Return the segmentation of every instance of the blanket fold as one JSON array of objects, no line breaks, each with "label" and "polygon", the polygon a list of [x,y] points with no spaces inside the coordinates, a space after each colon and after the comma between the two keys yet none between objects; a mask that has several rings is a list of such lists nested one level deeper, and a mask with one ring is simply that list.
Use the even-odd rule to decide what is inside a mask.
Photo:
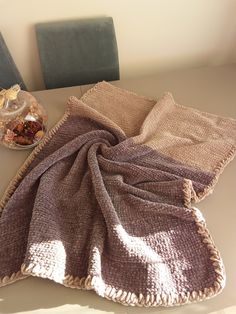
[{"label": "blanket fold", "polygon": [[177,104],[170,93],[166,93],[156,101],[116,87],[106,82],[100,82],[79,100],[70,96],[64,116],[33,151],[9,186],[0,204],[0,287],[30,276],[48,278],[71,288],[94,290],[98,295],[126,305],[153,306],[172,306],[207,299],[219,293],[225,285],[225,273],[222,260],[209,232],[201,212],[191,203],[198,202],[212,192],[220,174],[236,153],[236,120],[215,115]]}]

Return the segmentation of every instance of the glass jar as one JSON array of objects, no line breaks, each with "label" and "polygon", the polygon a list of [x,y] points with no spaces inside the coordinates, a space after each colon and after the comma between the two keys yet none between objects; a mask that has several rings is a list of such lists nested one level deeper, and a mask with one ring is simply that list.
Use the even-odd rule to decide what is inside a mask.
[{"label": "glass jar", "polygon": [[13,149],[27,149],[36,146],[42,139],[46,133],[47,119],[47,115],[45,110],[31,94],[20,89],[19,85],[15,85],[10,89],[0,91],[0,143],[3,145]]}]

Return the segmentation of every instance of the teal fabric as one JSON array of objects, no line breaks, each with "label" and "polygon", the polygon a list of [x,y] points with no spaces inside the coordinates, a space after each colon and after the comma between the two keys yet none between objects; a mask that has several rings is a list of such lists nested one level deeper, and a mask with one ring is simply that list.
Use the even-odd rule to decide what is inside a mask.
[{"label": "teal fabric", "polygon": [[0,34],[0,88],[8,88],[15,84],[19,84],[20,85],[22,89],[26,90],[26,87],[22,78],[9,51],[3,37],[1,33]]},{"label": "teal fabric", "polygon": [[119,79],[119,69],[118,52],[113,20],[111,17],[94,18],[44,23],[40,23],[35,26],[40,58],[45,85],[46,89],[88,84],[89,83],[96,83],[103,80],[110,81]]}]

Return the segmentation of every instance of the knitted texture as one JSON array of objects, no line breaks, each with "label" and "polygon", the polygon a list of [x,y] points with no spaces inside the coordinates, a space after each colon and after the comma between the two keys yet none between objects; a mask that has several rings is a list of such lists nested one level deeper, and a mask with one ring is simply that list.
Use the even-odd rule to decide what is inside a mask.
[{"label": "knitted texture", "polygon": [[0,287],[30,276],[49,278],[70,288],[91,289],[101,296],[126,305],[151,306],[172,306],[206,299],[218,294],[225,285],[225,273],[221,257],[210,235],[201,212],[190,204],[200,200],[211,192],[222,170],[235,155],[236,145],[236,120],[203,112],[176,104],[171,94],[167,93],[156,101],[146,98],[116,87],[105,82],[100,82],[79,100],[74,97],[70,98],[64,116],[29,156],[9,186],[1,202],[0,233]]}]

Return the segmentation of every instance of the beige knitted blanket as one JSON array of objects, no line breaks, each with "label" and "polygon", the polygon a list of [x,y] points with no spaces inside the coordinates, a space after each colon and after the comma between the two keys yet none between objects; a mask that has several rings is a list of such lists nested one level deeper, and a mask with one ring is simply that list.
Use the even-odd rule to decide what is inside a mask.
[{"label": "beige knitted blanket", "polygon": [[102,81],[89,91],[79,100],[74,97],[69,98],[67,109],[63,117],[31,154],[12,181],[1,202],[0,219],[0,287],[30,276],[48,278],[71,288],[94,290],[98,295],[126,305],[153,306],[171,306],[204,300],[217,294],[224,288],[225,274],[221,257],[210,235],[201,212],[191,205],[211,193],[223,169],[234,156],[236,149],[236,120],[203,112],[176,104],[171,94],[166,93],[155,102]]}]

